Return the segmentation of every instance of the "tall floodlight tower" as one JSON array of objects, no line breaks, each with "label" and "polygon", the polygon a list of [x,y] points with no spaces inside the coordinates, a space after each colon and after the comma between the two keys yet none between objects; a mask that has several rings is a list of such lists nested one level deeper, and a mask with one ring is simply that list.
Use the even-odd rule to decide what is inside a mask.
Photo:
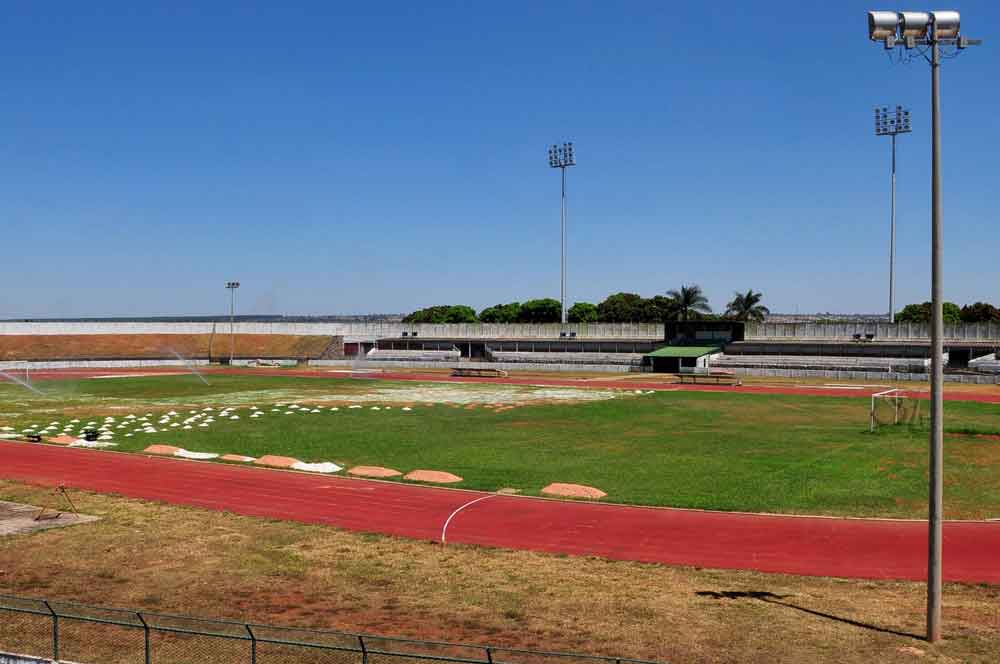
[{"label": "tall floodlight tower", "polygon": [[230,300],[230,332],[231,340],[230,364],[231,366],[234,358],[235,345],[234,326],[235,296],[236,291],[240,286],[240,282],[236,281],[227,281],[225,287],[229,290],[231,295]]},{"label": "tall floodlight tower", "polygon": [[564,325],[567,321],[566,288],[566,236],[567,214],[566,183],[566,168],[576,165],[574,147],[573,142],[564,142],[561,146],[554,144],[549,148],[549,165],[553,168],[559,168],[561,172],[561,285],[560,289],[561,313],[561,321]]},{"label": "tall floodlight tower", "polygon": [[910,111],[897,104],[895,111],[891,115],[887,107],[875,107],[875,132],[877,136],[891,136],[891,195],[890,218],[889,285],[889,308],[890,322],[895,323],[894,284],[895,240],[896,234],[895,214],[896,206],[896,138],[898,134],[911,132]]},{"label": "tall floodlight tower", "polygon": [[925,58],[931,67],[932,143],[932,218],[931,223],[932,265],[931,292],[931,423],[929,462],[929,525],[927,624],[927,639],[933,643],[941,637],[942,542],[943,494],[943,364],[942,219],[943,215],[941,159],[940,72],[943,49],[951,50],[944,55],[951,58],[969,46],[979,45],[982,41],[960,36],[960,13],[955,11],[912,12],[868,11],[869,40],[883,42],[886,50],[891,51],[898,47],[907,54],[914,52]]}]

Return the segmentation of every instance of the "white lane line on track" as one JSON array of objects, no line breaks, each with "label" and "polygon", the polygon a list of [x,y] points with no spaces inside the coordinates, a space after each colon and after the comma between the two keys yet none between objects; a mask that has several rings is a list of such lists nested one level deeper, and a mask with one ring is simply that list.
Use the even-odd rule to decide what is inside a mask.
[{"label": "white lane line on track", "polygon": [[488,494],[463,504],[452,512],[443,525],[441,536],[441,541],[442,545],[446,544],[446,532],[449,525],[452,520],[459,512],[472,505],[488,498],[497,496],[499,494]]}]

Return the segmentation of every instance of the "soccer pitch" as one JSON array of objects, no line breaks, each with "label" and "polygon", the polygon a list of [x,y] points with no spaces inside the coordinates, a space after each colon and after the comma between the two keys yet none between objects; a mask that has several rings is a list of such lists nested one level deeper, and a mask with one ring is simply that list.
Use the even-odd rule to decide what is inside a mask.
[{"label": "soccer pitch", "polygon": [[[208,386],[190,374],[42,382],[40,395],[13,384],[0,385],[0,425],[16,432],[48,430],[42,435],[76,434],[89,422],[107,426],[116,451],[140,452],[152,444],[169,444],[194,452],[251,456],[284,455],[310,462],[332,462],[347,468],[359,465],[447,471],[464,479],[453,486],[491,491],[509,488],[531,496],[552,482],[575,483],[601,488],[609,502],[740,511],[921,518],[926,515],[927,431],[911,426],[882,427],[874,434],[868,432],[869,400],[862,398],[672,391],[650,393],[597,388],[554,388],[492,384],[415,383],[379,380],[212,374]],[[1000,405],[969,402],[947,402],[946,501],[948,518],[996,518],[1000,497]]]}]

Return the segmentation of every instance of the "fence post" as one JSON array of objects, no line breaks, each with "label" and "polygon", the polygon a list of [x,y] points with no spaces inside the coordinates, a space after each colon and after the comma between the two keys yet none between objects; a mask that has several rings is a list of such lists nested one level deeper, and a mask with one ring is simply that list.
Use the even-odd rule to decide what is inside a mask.
[{"label": "fence post", "polygon": [[358,637],[359,642],[362,652],[363,657],[362,658],[362,664],[368,664],[368,654],[366,646],[363,638],[360,634]]},{"label": "fence post", "polygon": [[52,608],[47,600],[42,600],[52,617],[53,660],[57,661],[60,659],[59,646],[59,616]]},{"label": "fence post", "polygon": [[245,624],[245,627],[250,637],[251,641],[251,664],[256,664],[257,658],[257,641],[255,635],[252,630],[250,624]]},{"label": "fence post", "polygon": [[136,615],[142,624],[144,631],[144,660],[145,664],[151,664],[150,628],[140,612],[136,612]]}]

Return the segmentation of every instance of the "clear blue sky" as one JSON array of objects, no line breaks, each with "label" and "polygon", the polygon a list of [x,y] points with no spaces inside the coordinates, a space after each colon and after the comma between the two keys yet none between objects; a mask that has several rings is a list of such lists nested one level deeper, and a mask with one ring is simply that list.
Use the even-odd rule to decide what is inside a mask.
[{"label": "clear blue sky", "polygon": [[[886,311],[889,139],[873,136],[872,105],[902,103],[912,107],[914,132],[899,141],[898,301],[927,300],[929,289],[929,68],[923,61],[892,65],[880,47],[867,41],[864,2],[682,2],[226,3],[222,2],[6,3],[0,29],[0,316],[203,314],[227,311],[225,280],[240,279],[239,310],[246,313],[402,312],[438,303],[490,304],[559,294],[559,177],[546,166],[549,142],[575,140],[579,165],[570,171],[569,301],[596,301],[621,289],[651,296],[684,283],[700,283],[719,310],[737,289],[761,289],[773,311]],[[947,298],[1000,302],[1000,176],[997,169],[1000,140],[1000,5],[984,0],[960,3],[964,33],[988,41],[943,66]],[[889,0],[876,9],[927,9]]]}]

